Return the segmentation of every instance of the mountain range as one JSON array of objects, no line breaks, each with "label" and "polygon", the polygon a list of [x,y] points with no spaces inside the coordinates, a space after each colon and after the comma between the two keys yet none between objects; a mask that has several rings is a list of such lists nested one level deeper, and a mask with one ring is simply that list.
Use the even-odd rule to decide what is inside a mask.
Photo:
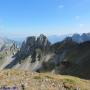
[{"label": "mountain range", "polygon": [[[63,74],[68,75],[77,76],[81,78],[90,79],[90,70],[87,68],[90,68],[90,42],[89,38],[90,34],[88,33],[89,34],[85,34],[79,35],[79,39],[78,36],[78,34],[75,34],[72,36],[67,37],[61,41],[57,42],[52,44],[45,35],[41,34],[41,35],[37,37],[33,36],[27,37],[27,39],[23,41],[23,42],[20,49],[16,49],[16,47],[14,47],[14,51],[15,49],[16,51],[17,52],[12,55],[11,54],[11,58],[9,58],[9,62],[7,63],[5,63],[5,59],[3,63],[3,64],[5,64],[0,66],[2,69],[18,69],[22,70],[35,71],[40,73],[41,72],[49,72],[59,74]],[[2,61],[1,59],[0,62]],[[3,65],[3,68],[2,67]]]},{"label": "mountain range", "polygon": [[81,43],[86,41],[90,41],[90,33],[84,33],[80,34],[76,33],[75,34],[63,35],[54,35],[48,36],[48,40],[52,43],[54,43],[59,42],[63,40],[67,37],[71,37],[73,41],[78,42],[76,43]]},{"label": "mountain range", "polygon": [[84,34],[79,35],[81,34],[73,34],[72,39],[77,42],[80,43],[88,41],[90,41],[90,33],[82,33]]}]

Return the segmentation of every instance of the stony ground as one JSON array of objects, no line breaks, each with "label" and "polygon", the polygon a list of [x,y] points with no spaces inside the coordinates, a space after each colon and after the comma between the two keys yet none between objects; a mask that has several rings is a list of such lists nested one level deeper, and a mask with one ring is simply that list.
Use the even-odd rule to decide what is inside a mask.
[{"label": "stony ground", "polygon": [[90,90],[90,82],[89,80],[85,80],[70,76],[57,75],[53,75],[48,73],[44,74],[45,73],[38,73],[26,71],[14,70],[4,70],[0,71],[0,90]]}]

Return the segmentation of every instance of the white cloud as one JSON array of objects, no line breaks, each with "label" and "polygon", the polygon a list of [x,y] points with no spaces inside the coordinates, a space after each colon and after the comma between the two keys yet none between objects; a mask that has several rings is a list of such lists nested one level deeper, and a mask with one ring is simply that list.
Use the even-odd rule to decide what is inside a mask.
[{"label": "white cloud", "polygon": [[64,8],[64,5],[60,5],[58,6],[60,9]]}]

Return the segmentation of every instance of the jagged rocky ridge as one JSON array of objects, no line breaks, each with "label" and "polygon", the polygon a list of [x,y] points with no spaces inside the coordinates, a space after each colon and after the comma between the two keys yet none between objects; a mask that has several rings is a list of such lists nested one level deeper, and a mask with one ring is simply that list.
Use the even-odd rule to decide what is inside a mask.
[{"label": "jagged rocky ridge", "polygon": [[9,64],[4,68],[6,69],[11,68],[25,70],[30,70],[40,72],[50,72],[54,73],[67,74],[72,75],[79,76],[83,78],[90,78],[90,70],[87,68],[90,68],[90,42],[88,41],[80,44],[72,40],[72,38],[70,37],[67,38],[61,42],[58,42],[54,44],[51,44],[48,40],[46,36],[42,35],[38,36],[37,38],[33,36],[32,37],[28,37],[22,44],[21,48],[14,56],[15,59]]},{"label": "jagged rocky ridge", "polygon": [[[13,62],[9,64],[6,68],[13,68],[11,67],[16,66],[16,68],[18,63],[19,65],[18,64],[19,68],[23,69],[27,68],[25,69],[32,69],[33,67],[33,70],[37,71],[35,70],[39,68],[37,67],[41,67],[41,64],[44,59],[45,55],[47,55],[48,52],[50,48],[50,43],[47,38],[46,36],[42,35],[40,35],[40,36],[36,38],[37,37],[31,36],[33,37],[29,37],[26,39],[27,40],[23,42],[21,47],[20,52],[19,50],[15,56],[14,55],[15,59],[16,60],[12,61]],[[21,65],[23,62],[27,64],[26,68],[24,63],[24,65]],[[34,65],[32,66],[33,63]],[[25,60],[26,59],[28,60]],[[30,64],[31,63],[31,66]],[[35,69],[34,67],[35,66]]]},{"label": "jagged rocky ridge", "polygon": [[[9,49],[13,47],[15,48],[19,48],[20,47],[20,43],[17,41],[11,40],[7,38],[0,37],[0,52],[4,51],[8,51]],[[15,46],[16,47],[14,47],[14,46]]]},{"label": "jagged rocky ridge", "polygon": [[20,44],[18,44],[18,42],[13,40],[7,39],[9,38],[0,37],[0,70],[3,70],[5,66],[6,66],[15,59],[14,58],[13,56],[17,53],[17,52],[19,49]]},{"label": "jagged rocky ridge", "polygon": [[81,34],[73,34],[72,39],[74,41],[78,43],[87,42],[85,41],[90,41],[90,33],[82,33],[84,34],[79,35]]},{"label": "jagged rocky ridge", "polygon": [[59,42],[63,40],[67,37],[71,37],[73,41],[74,41],[78,43],[82,43],[88,41],[90,41],[90,33],[81,33],[83,34],[74,33],[72,36],[71,34],[65,35],[54,35],[48,36],[49,41],[54,44],[54,43]]}]

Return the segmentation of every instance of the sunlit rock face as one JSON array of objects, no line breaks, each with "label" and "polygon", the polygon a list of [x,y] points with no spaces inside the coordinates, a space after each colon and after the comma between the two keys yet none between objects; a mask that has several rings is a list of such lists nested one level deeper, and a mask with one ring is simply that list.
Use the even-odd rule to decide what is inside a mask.
[{"label": "sunlit rock face", "polygon": [[0,52],[5,51],[10,51],[12,47],[12,49],[20,48],[19,47],[18,42],[16,42],[16,41],[5,38],[0,37]]}]

